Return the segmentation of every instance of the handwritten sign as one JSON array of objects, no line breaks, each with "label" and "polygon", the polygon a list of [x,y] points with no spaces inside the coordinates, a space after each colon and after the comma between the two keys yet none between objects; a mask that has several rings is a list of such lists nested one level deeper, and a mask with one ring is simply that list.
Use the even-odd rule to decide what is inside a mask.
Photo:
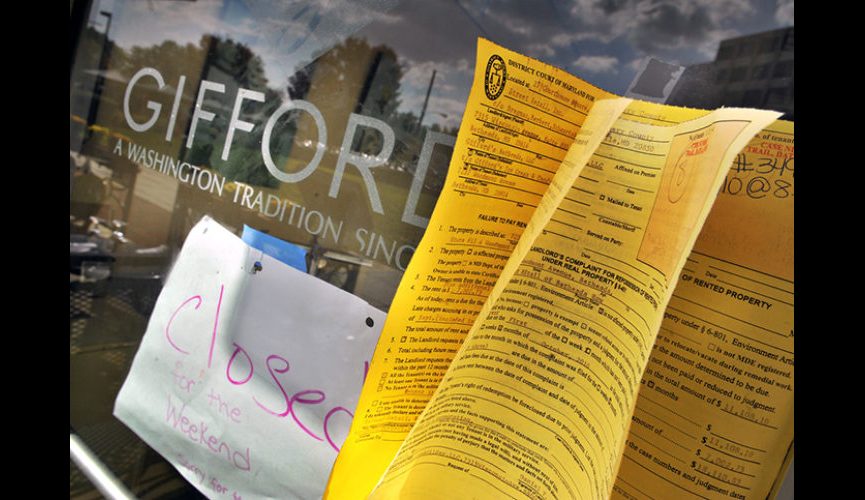
[{"label": "handwritten sign", "polygon": [[192,229],[156,305],[135,360],[115,404],[115,415],[178,469],[183,476],[210,498],[320,498],[335,457],[345,439],[385,314],[352,295],[293,268],[253,248],[209,218],[205,218]]}]

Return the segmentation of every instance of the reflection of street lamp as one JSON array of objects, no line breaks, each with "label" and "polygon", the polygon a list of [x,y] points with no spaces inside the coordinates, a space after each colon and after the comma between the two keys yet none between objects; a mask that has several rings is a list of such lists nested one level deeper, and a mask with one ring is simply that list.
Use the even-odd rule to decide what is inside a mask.
[{"label": "reflection of street lamp", "polygon": [[435,79],[436,73],[435,68],[432,73],[429,85],[426,94],[423,106],[417,124],[417,129],[420,130],[422,121],[424,117],[432,87]]},{"label": "reflection of street lamp", "polygon": [[98,67],[99,74],[97,86],[99,90],[99,95],[101,95],[102,86],[105,79],[103,75],[107,64],[109,41],[108,37],[112,18],[112,13],[105,11],[100,11],[99,14],[104,16],[107,18],[101,55]]},{"label": "reflection of street lamp", "polygon": [[[112,13],[105,11],[100,11],[99,14],[104,16],[107,18],[105,31],[104,32],[104,38],[103,45],[98,68],[100,72],[104,70],[107,65],[108,49],[108,44],[109,42],[108,37],[111,23],[112,19]],[[100,77],[104,84],[104,77]],[[100,91],[101,93],[101,86]]]},{"label": "reflection of street lamp", "polygon": [[97,76],[95,84],[88,114],[86,136],[89,139],[92,135],[92,130],[90,130],[89,125],[92,125],[95,121],[101,95],[105,80],[104,73],[107,65],[109,41],[108,37],[113,13],[105,11],[100,11],[99,14],[107,18],[106,25],[103,37],[103,45],[97,69]]},{"label": "reflection of street lamp", "polygon": [[109,31],[112,18],[112,13],[105,11],[100,11],[99,14],[104,16],[107,18],[106,27],[104,33],[106,40]]}]

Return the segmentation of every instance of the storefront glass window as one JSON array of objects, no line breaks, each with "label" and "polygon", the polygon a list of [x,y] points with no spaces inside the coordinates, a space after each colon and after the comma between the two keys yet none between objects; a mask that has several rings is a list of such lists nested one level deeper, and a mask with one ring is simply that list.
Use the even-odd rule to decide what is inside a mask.
[{"label": "storefront glass window", "polygon": [[[173,498],[199,495],[170,466],[111,415],[114,400],[127,373],[157,297],[190,228],[207,214],[239,235],[245,225],[299,246],[306,253],[307,270],[386,311],[435,205],[445,177],[471,82],[477,37],[483,37],[568,70],[612,92],[624,94],[646,56],[700,69],[684,75],[670,101],[689,106],[726,105],[724,82],[703,76],[715,61],[749,56],[766,44],[736,45],[736,38],[774,30],[792,58],[792,2],[722,2],[724,6],[674,2],[655,8],[644,2],[568,2],[372,0],[222,0],[185,1],[72,0],[69,18],[77,35],[70,50],[70,428],[135,496]],[[70,493],[73,498],[92,496],[94,487],[75,464],[70,465]],[[768,98],[792,117],[792,97],[774,86]]]}]

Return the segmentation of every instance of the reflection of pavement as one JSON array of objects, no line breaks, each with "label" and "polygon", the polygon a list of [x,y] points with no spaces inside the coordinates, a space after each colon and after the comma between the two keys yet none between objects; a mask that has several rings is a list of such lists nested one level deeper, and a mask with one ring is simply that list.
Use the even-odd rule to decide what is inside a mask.
[{"label": "reflection of pavement", "polygon": [[[153,306],[152,295],[145,286],[130,286],[122,281],[108,281],[97,283],[70,282],[70,428],[138,498],[203,498],[169,465],[130,430],[112,415],[114,401],[131,366],[132,360],[146,328],[148,318]],[[80,499],[103,498],[84,475],[70,460],[70,498]]]}]

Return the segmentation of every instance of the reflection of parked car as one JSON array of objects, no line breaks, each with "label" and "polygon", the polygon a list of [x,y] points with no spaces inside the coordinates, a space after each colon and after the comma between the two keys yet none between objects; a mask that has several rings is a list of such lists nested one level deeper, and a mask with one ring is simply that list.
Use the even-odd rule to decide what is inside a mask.
[{"label": "reflection of parked car", "polygon": [[70,234],[70,282],[80,284],[94,294],[100,295],[112,292],[121,293],[135,310],[143,315],[149,315],[164,281],[164,277],[170,265],[170,257],[167,245],[147,248],[137,246],[123,235],[122,229],[124,225],[118,221],[111,223],[95,217],[91,218],[86,234]]}]

